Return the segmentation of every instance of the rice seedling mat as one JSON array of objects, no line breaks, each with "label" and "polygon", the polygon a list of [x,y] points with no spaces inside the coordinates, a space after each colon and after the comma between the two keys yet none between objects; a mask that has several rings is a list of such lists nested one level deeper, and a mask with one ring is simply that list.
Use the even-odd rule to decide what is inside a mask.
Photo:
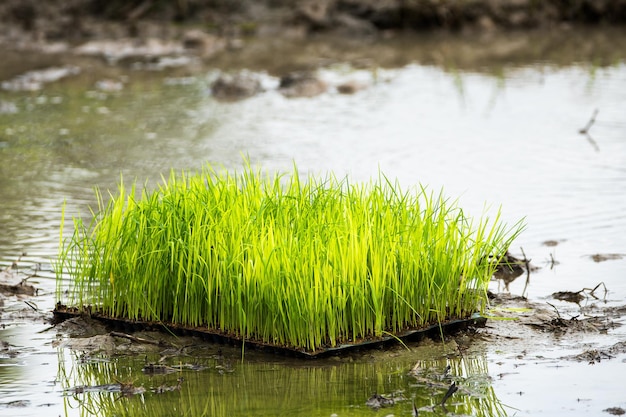
[{"label": "rice seedling mat", "polygon": [[500,221],[500,210],[492,217],[470,218],[454,201],[419,186],[407,192],[382,174],[368,183],[354,183],[333,176],[301,178],[295,167],[292,175],[264,173],[247,165],[241,173],[216,172],[209,165],[199,173],[173,173],[157,189],[137,191],[134,184],[128,191],[120,181],[118,195],[110,194],[107,202],[97,190],[98,206],[89,225],[75,217],[72,235],[64,239],[61,225],[59,260],[57,264],[57,302],[70,308],[57,308],[57,314],[88,312],[93,316],[127,325],[163,326],[233,343],[240,343],[314,356],[407,339],[438,329],[475,321],[473,313],[486,311],[488,284],[505,253],[523,227],[521,221],[509,228]]}]

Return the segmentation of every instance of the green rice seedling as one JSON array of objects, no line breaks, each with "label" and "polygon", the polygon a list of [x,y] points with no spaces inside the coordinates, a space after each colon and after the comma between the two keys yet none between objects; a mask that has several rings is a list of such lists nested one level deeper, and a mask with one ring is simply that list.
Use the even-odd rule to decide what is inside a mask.
[{"label": "green rice seedling", "polygon": [[143,189],[139,195],[134,185],[127,191],[122,181],[117,194],[105,198],[98,192],[99,205],[89,225],[76,217],[72,236],[63,240],[58,266],[58,276],[71,276],[67,302],[80,308],[90,306],[111,317],[199,326],[233,337],[312,351],[348,342],[357,342],[470,315],[485,308],[486,289],[496,267],[493,261],[500,259],[523,228],[521,221],[509,228],[501,222],[499,210],[494,219],[468,217],[455,203],[422,187],[406,191],[383,175],[369,182],[356,184],[334,176],[301,178],[295,167],[293,173],[269,175],[247,165],[240,174],[218,171],[207,165],[200,173],[172,173],[154,190]]}]

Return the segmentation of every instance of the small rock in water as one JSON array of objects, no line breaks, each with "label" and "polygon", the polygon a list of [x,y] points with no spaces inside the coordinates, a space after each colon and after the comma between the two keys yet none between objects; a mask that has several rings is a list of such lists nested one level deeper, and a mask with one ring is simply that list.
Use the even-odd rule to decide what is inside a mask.
[{"label": "small rock in water", "polygon": [[307,72],[295,72],[282,77],[280,81],[279,90],[285,97],[293,98],[298,97],[312,97],[325,93],[328,87],[326,83],[311,73]]},{"label": "small rock in water", "polygon": [[337,86],[337,91],[341,94],[353,94],[365,88],[365,85],[355,81],[348,81]]},{"label": "small rock in water", "polygon": [[219,100],[226,101],[236,101],[251,97],[262,91],[260,80],[248,74],[240,73],[235,75],[222,75],[211,86],[213,96]]}]

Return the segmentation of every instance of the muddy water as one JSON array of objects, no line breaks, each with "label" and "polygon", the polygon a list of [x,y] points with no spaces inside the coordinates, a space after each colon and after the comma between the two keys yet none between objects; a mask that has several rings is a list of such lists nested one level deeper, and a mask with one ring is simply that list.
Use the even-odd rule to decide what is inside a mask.
[{"label": "muddy water", "polygon": [[[252,68],[259,73],[267,91],[238,103],[218,103],[211,97],[209,87],[219,70],[207,64],[160,72],[108,66],[82,58],[54,58],[54,65],[81,69],[34,92],[0,91],[0,265],[5,268],[26,251],[12,276],[25,278],[40,289],[36,297],[3,295],[0,306],[0,415],[170,415],[173,409],[193,415],[300,415],[305,416],[410,415],[414,402],[421,415],[445,414],[437,405],[453,380],[461,387],[446,404],[451,413],[471,415],[601,415],[612,406],[626,409],[626,400],[619,382],[626,356],[618,344],[626,339],[622,316],[626,298],[626,199],[622,196],[626,186],[626,57],[619,54],[626,35],[593,33],[552,41],[547,37],[507,39],[499,43],[475,40],[476,53],[466,39],[415,39],[339,51],[323,44],[290,46],[284,54],[274,50],[285,45],[240,52],[245,62],[224,56],[214,65]],[[61,207],[66,201],[68,214],[88,215],[95,187],[114,189],[120,175],[152,185],[171,169],[197,169],[207,162],[233,169],[242,165],[242,155],[269,170],[289,170],[295,161],[300,171],[322,174],[328,171],[365,181],[382,171],[408,188],[421,183],[459,199],[461,206],[478,215],[501,206],[505,220],[512,223],[526,216],[527,229],[511,248],[515,256],[524,253],[538,269],[508,284],[494,281],[492,290],[527,296],[534,304],[492,313],[533,320],[542,313],[567,320],[604,314],[606,320],[580,330],[542,326],[512,327],[514,323],[495,319],[476,335],[460,335],[439,341],[341,359],[306,363],[245,352],[243,362],[241,349],[212,346],[196,340],[173,340],[174,351],[133,349],[117,340],[107,353],[68,346],[69,332],[52,329],[44,322],[55,301],[52,265],[57,252]],[[276,91],[275,70],[306,61],[327,64],[318,74],[333,87],[346,80],[359,82],[367,87],[353,95],[342,95],[333,90],[312,99],[287,99]],[[581,306],[553,299],[553,292],[584,290]],[[178,369],[165,375],[148,375],[141,369],[154,362]],[[365,404],[375,392],[395,403],[378,411]],[[121,89],[103,87],[102,80],[121,81]],[[586,135],[579,133],[598,109],[597,117]],[[273,65],[252,64],[269,55]],[[336,56],[347,56],[350,66]]]}]

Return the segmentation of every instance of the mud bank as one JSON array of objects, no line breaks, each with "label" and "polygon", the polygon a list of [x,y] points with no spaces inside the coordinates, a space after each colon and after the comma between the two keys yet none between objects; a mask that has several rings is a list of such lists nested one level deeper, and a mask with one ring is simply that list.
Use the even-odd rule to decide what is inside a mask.
[{"label": "mud bank", "polygon": [[192,0],[162,2],[151,0],[113,1],[91,0],[53,0],[42,2],[31,0],[7,0],[0,4],[1,40],[14,42],[59,41],[79,42],[91,39],[129,37],[150,37],[169,38],[181,36],[188,25],[194,25],[216,36],[230,38],[245,36],[289,36],[304,37],[319,33],[334,33],[351,37],[388,36],[397,31],[418,31],[440,29],[455,31],[470,29],[486,30],[543,28],[576,24],[621,24],[626,22],[626,3],[622,0],[580,0],[576,1],[546,0],[539,2],[531,0],[473,0],[460,2],[452,0],[304,0],[296,2],[289,0],[264,0],[260,1]]}]

